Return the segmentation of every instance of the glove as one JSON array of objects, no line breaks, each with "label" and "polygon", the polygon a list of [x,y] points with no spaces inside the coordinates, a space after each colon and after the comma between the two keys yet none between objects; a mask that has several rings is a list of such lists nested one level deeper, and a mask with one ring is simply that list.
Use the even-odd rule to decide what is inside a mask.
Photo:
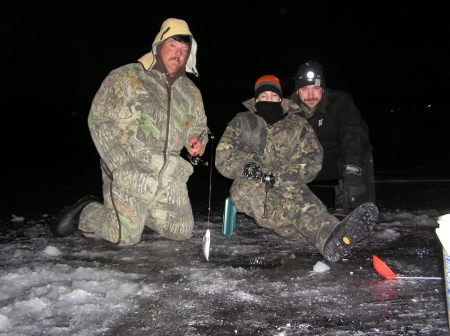
[{"label": "glove", "polygon": [[354,165],[350,165],[346,164],[348,165],[344,165],[343,170],[343,176],[350,175],[362,176],[363,175],[363,171],[362,168],[359,167]]},{"label": "glove", "polygon": [[361,197],[366,193],[366,188],[364,185],[360,186],[354,185],[349,185],[344,182],[344,191],[349,195],[350,207],[353,208]]},{"label": "glove", "polygon": [[243,173],[246,178],[249,179],[261,180],[263,176],[263,174],[258,164],[253,162],[251,163],[249,163],[244,166]]},{"label": "glove", "polygon": [[344,167],[343,186],[344,192],[347,196],[350,203],[350,207],[354,207],[355,203],[359,200],[360,197],[364,195],[366,191],[365,178],[360,167],[347,165]]}]

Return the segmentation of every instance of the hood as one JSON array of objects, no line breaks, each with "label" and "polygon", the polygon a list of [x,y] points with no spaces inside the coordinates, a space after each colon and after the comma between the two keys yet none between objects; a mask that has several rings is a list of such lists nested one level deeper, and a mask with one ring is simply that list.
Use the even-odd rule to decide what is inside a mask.
[{"label": "hood", "polygon": [[[291,100],[290,99],[282,98],[281,104],[284,112],[287,113],[293,113],[298,112],[301,110],[299,106]],[[256,105],[255,98],[251,98],[243,102],[243,104],[248,110],[252,112],[256,112],[255,103]]]},{"label": "hood", "polygon": [[152,69],[156,62],[155,56],[157,52],[157,46],[169,38],[178,35],[187,35],[191,37],[191,43],[190,54],[185,67],[186,72],[192,73],[198,77],[198,73],[196,67],[196,60],[197,44],[191,33],[187,24],[184,20],[172,18],[169,18],[164,21],[159,32],[156,36],[153,42],[152,47],[152,51],[148,53],[141,57],[138,61],[143,65],[146,70]]}]

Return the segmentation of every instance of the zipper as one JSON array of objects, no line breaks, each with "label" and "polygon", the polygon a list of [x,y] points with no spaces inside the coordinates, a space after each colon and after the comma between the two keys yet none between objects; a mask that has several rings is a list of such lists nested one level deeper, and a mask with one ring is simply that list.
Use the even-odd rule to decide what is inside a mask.
[{"label": "zipper", "polygon": [[164,170],[167,162],[167,154],[169,137],[170,125],[171,113],[170,109],[171,103],[171,87],[168,80],[166,84],[167,90],[167,112],[166,133],[164,146],[163,155],[163,165],[158,175],[158,180],[160,179],[161,175],[161,174]]}]

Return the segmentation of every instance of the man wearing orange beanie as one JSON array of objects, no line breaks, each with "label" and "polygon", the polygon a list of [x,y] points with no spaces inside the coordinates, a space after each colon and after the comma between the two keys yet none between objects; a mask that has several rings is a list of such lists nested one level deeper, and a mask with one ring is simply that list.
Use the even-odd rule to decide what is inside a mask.
[{"label": "man wearing orange beanie", "polygon": [[321,169],[323,150],[312,128],[306,119],[298,115],[299,106],[287,99],[282,99],[282,91],[279,79],[271,74],[259,78],[255,84],[255,97],[248,100],[243,103],[248,110],[237,114],[228,125],[216,149],[216,166],[219,172],[226,177],[234,180],[230,192],[231,199],[238,212],[242,212],[253,218],[259,226],[270,229],[287,238],[302,240],[306,239],[317,248],[327,261],[334,262],[338,261],[350,253],[351,248],[370,233],[377,220],[378,210],[374,204],[366,203],[357,208],[342,221],[329,214],[326,208],[307,186],[316,176]]}]

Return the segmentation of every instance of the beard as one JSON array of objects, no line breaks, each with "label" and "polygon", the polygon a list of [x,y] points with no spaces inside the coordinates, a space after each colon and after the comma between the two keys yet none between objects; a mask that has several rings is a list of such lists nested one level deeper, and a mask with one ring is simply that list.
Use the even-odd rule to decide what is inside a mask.
[{"label": "beard", "polygon": [[305,99],[302,101],[303,105],[310,109],[311,109],[315,108],[318,104],[319,103],[319,99],[317,98],[308,98],[310,99]]}]

